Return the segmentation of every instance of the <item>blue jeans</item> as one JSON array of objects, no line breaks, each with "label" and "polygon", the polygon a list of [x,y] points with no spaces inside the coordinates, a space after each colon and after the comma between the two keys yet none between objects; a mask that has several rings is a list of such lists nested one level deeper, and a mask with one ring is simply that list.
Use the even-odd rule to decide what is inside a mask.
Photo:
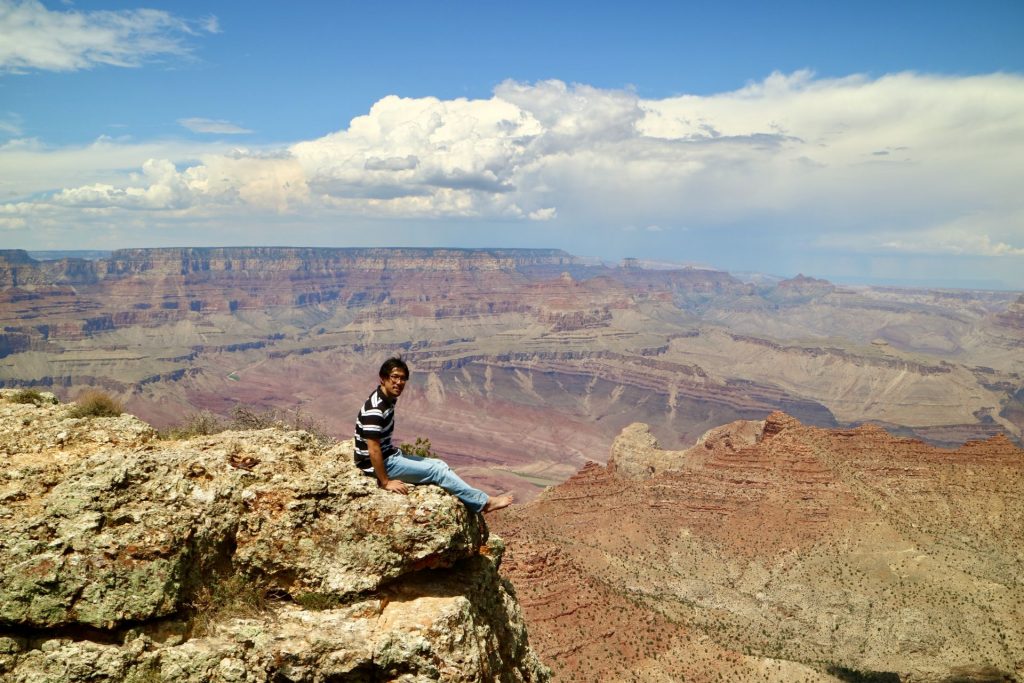
[{"label": "blue jeans", "polygon": [[434,458],[425,458],[413,455],[407,455],[399,451],[384,460],[388,477],[410,484],[435,484],[460,499],[467,507],[476,512],[481,512],[489,500],[488,495],[482,491],[468,485],[444,461]]}]

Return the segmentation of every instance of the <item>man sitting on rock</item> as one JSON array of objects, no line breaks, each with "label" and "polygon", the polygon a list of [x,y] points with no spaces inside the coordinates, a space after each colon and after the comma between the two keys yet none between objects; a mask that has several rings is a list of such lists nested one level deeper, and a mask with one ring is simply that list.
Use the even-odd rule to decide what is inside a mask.
[{"label": "man sitting on rock", "polygon": [[375,475],[381,488],[400,494],[408,494],[407,484],[435,484],[454,495],[475,512],[489,512],[506,507],[513,502],[511,495],[493,497],[465,483],[445,462],[435,458],[426,458],[405,454],[392,443],[396,402],[406,386],[410,373],[407,365],[401,358],[393,357],[384,362],[379,371],[380,385],[368,398],[360,411],[356,422],[354,459],[356,466],[369,475]]}]

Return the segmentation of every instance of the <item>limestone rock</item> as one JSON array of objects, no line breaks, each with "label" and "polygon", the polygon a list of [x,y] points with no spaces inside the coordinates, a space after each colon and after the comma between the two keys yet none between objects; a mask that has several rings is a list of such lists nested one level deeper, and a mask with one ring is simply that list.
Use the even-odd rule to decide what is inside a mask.
[{"label": "limestone rock", "polygon": [[609,470],[627,478],[642,479],[652,476],[659,470],[674,469],[679,465],[670,452],[660,450],[659,444],[647,425],[642,423],[633,423],[625,428],[613,443],[608,463]]},{"label": "limestone rock", "polygon": [[734,453],[743,448],[754,445],[763,438],[779,431],[787,424],[798,424],[795,419],[781,413],[773,413],[766,421],[736,421],[707,431],[699,438],[694,446],[682,451],[664,451],[645,423],[634,423],[626,427],[613,442],[607,468],[616,475],[632,479],[646,479],[661,473],[696,467],[702,461],[714,455]]},{"label": "limestone rock", "polygon": [[[0,475],[0,681],[171,680],[175,681],[364,680],[379,676],[395,680],[546,681],[547,671],[530,651],[516,599],[496,573],[503,549],[500,539],[490,538],[483,518],[437,487],[416,486],[407,497],[385,492],[352,467],[350,442],[321,451],[306,432],[261,431],[224,433],[179,441],[157,440],[151,428],[132,417],[71,419],[66,406],[16,404],[0,391],[0,449],[7,454]],[[266,603],[239,616],[223,595],[228,585],[242,586],[241,595],[270,596]]]}]

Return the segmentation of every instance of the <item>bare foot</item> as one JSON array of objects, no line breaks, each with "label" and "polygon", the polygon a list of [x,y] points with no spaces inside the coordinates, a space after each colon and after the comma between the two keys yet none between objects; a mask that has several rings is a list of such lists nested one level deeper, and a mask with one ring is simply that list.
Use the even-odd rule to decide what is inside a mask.
[{"label": "bare foot", "polygon": [[508,494],[495,497],[490,497],[482,512],[485,513],[492,512],[507,507],[513,503],[513,494]]}]

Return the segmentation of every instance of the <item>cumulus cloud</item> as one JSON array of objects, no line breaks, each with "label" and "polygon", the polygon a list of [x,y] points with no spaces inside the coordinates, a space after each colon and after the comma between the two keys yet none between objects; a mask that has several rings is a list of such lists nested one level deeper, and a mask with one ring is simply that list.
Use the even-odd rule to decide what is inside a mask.
[{"label": "cumulus cloud", "polygon": [[224,120],[216,120],[204,118],[194,117],[177,120],[179,124],[193,132],[231,135],[238,134],[248,134],[253,132],[253,131]]},{"label": "cumulus cloud", "polygon": [[161,10],[145,9],[82,12],[73,10],[64,11],[50,10],[37,0],[0,0],[0,71],[17,72],[33,69],[56,71],[69,71],[90,68],[100,64],[126,67],[137,66],[149,59],[166,55],[182,55],[188,52],[187,38],[198,34],[220,32],[216,17],[206,17],[197,22],[191,22]]},{"label": "cumulus cloud", "polygon": [[377,171],[381,170],[396,171],[413,170],[419,165],[419,161],[416,156],[411,154],[404,157],[391,157],[384,159],[374,156],[368,157],[364,164],[364,169],[370,171]]},{"label": "cumulus cloud", "polygon": [[[1024,150],[1024,77],[1001,74],[947,78],[909,73],[821,80],[808,72],[774,75],[733,92],[648,100],[629,90],[605,90],[560,82],[502,83],[487,100],[384,97],[343,130],[278,149],[181,151],[138,153],[135,174],[108,175],[75,184],[71,173],[38,187],[28,202],[35,207],[201,215],[264,211],[314,220],[339,215],[374,218],[473,218],[532,221],[545,228],[641,226],[633,234],[668,234],[685,225],[692,233],[724,226],[804,231],[824,249],[854,245],[877,251],[1022,256],[1024,201],[1020,194]],[[42,153],[22,149],[19,168],[42,168]],[[0,163],[16,152],[0,148]]]}]

